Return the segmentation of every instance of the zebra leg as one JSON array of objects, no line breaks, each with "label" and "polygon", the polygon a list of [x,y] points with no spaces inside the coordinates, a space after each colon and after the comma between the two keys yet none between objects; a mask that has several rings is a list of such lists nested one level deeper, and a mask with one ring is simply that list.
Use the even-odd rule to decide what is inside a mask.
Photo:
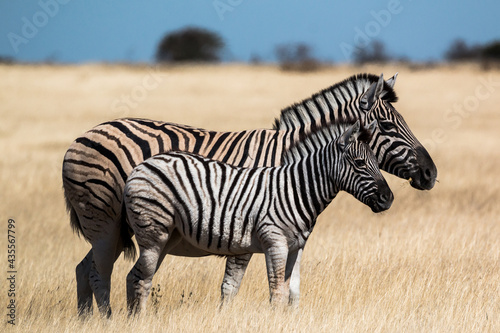
[{"label": "zebra leg", "polygon": [[182,236],[181,235],[177,230],[178,229],[174,229],[170,234],[166,243],[159,257],[155,271],[156,272],[159,268],[164,258],[171,250],[172,249],[177,246],[180,241],[182,240]]},{"label": "zebra leg", "polygon": [[101,314],[109,318],[111,316],[110,299],[111,275],[114,263],[121,253],[119,237],[119,232],[115,233],[111,233],[108,237],[92,243],[92,250],[93,256],[92,267],[90,273],[90,282],[92,290],[95,296],[97,305]]},{"label": "zebra leg", "polygon": [[300,296],[300,263],[303,251],[302,247],[296,252],[288,256],[286,269],[285,276],[285,280],[289,288],[289,305],[298,305]]},{"label": "zebra leg", "polygon": [[247,267],[252,256],[252,254],[243,254],[245,255],[231,256],[227,256],[226,266],[225,273],[221,287],[221,305],[230,301],[236,296],[240,287],[242,279],[245,273]]},{"label": "zebra leg", "polygon": [[286,240],[273,244],[264,250],[265,254],[270,294],[270,301],[272,305],[281,304],[286,304],[289,291],[285,282],[285,274],[288,252],[288,248]]},{"label": "zebra leg", "polygon": [[136,263],[127,276],[127,304],[129,316],[133,314],[137,314],[146,310],[146,303],[152,284],[152,279],[154,275],[161,252],[158,248],[154,248],[150,249],[140,248],[140,255]]},{"label": "zebra leg", "polygon": [[93,305],[92,303],[93,299],[93,295],[92,290],[89,279],[90,272],[92,267],[92,250],[90,250],[83,260],[77,265],[76,270],[77,291],[78,309],[78,315],[83,316],[92,315],[92,310]]},{"label": "zebra leg", "polygon": [[129,316],[133,314],[137,314],[146,310],[147,299],[149,295],[152,284],[152,280],[161,263],[168,252],[178,244],[181,239],[180,233],[175,229],[169,234],[158,237],[157,245],[150,241],[144,244],[154,244],[153,246],[149,245],[142,245],[141,236],[136,234],[137,240],[139,244],[140,255],[136,263],[127,276],[127,305]]}]

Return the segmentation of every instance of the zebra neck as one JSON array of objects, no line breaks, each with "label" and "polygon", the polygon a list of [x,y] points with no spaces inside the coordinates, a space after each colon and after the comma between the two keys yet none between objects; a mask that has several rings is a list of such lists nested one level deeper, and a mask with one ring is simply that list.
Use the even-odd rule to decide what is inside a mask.
[{"label": "zebra neck", "polygon": [[[286,173],[285,177],[284,188],[280,191],[280,195],[288,196],[290,201],[295,203],[295,207],[304,221],[315,221],[317,217],[328,205],[335,197],[338,192],[336,189],[335,179],[331,176],[336,174],[336,161],[329,146],[312,153],[294,162],[283,167]],[[307,225],[311,229],[313,225]]]},{"label": "zebra neck", "polygon": [[292,131],[294,140],[299,140],[300,136],[312,132],[315,128],[319,128],[346,118],[359,119],[361,115],[358,107],[354,104],[357,99],[357,92],[353,87],[340,85],[322,91],[312,96],[281,111],[280,119],[275,121],[274,128],[285,130]]}]

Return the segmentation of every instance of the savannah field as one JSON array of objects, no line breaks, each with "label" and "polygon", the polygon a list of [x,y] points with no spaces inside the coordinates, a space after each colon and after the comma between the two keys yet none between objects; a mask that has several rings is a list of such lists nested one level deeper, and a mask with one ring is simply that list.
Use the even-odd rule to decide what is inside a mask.
[{"label": "savannah field", "polygon": [[[214,66],[156,67],[88,64],[79,66],[21,65],[0,65],[0,184],[1,188],[0,287],[1,331],[14,330],[7,322],[10,300],[15,299],[15,328],[22,332],[244,332],[500,332],[500,148],[500,71],[484,71],[472,65],[414,68],[401,65],[357,67],[341,66],[310,73],[283,72],[271,66],[227,65]],[[281,109],[358,72],[384,73],[387,79],[397,71],[399,75],[395,88],[400,100],[394,105],[432,156],[438,168],[438,182],[433,190],[424,192],[411,188],[407,181],[385,174],[395,196],[392,209],[377,215],[346,193],[341,193],[321,216],[304,252],[301,270],[301,299],[299,308],[271,308],[268,301],[269,293],[263,255],[254,255],[237,298],[228,306],[219,309],[220,285],[224,271],[224,260],[216,257],[196,259],[167,256],[153,281],[154,292],[149,301],[147,315],[128,321],[126,313],[125,278],[133,263],[119,257],[113,273],[111,301],[114,315],[108,321],[95,315],[86,322],[77,318],[75,268],[91,246],[72,232],[64,205],[61,176],[61,165],[65,151],[76,137],[101,122],[120,117],[142,117],[186,124],[216,130],[236,130],[269,127]],[[15,297],[9,297],[7,245],[9,219],[15,220]]]}]

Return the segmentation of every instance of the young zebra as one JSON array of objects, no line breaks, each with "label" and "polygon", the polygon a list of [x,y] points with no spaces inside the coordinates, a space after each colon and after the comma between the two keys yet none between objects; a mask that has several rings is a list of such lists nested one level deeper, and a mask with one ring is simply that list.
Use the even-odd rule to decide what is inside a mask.
[{"label": "young zebra", "polygon": [[[415,137],[393,105],[397,98],[393,88],[396,76],[384,81],[382,77],[368,74],[359,74],[340,82],[282,110],[280,117],[276,121],[273,129],[262,129],[237,132],[216,132],[182,125],[142,119],[119,119],[101,124],[85,133],[74,141],[64,156],[62,171],[64,193],[73,229],[91,243],[92,248],[76,268],[78,307],[79,314],[91,313],[93,294],[101,313],[109,314],[110,281],[114,262],[124,250],[126,257],[133,257],[135,249],[126,225],[121,222],[121,209],[124,184],[133,168],[149,157],[172,150],[188,151],[237,166],[247,167],[278,166],[282,158],[282,152],[292,145],[304,134],[347,116],[359,120],[364,126],[376,119],[379,125],[370,144],[378,160],[380,168],[399,177],[410,179],[412,186],[418,189],[431,189],[435,182],[437,171],[432,159]],[[228,299],[236,294],[251,256],[247,254],[238,257],[228,256],[225,275],[221,289],[222,299]],[[203,256],[203,252],[193,247],[189,242],[181,241],[170,254],[184,256]],[[297,272],[293,275],[291,287],[298,285],[299,258],[297,262]],[[298,300],[300,290],[292,288],[293,299]]]},{"label": "young zebra", "polygon": [[127,278],[127,300],[130,313],[144,310],[154,275],[165,255],[182,240],[189,242],[192,246],[207,254],[224,255],[241,255],[251,253],[265,253],[271,299],[271,303],[288,301],[289,282],[299,251],[304,247],[318,216],[341,190],[347,191],[376,212],[388,209],[392,205],[393,195],[379,169],[377,161],[368,144],[372,133],[361,131],[358,120],[354,125],[338,124],[324,128],[308,136],[285,152],[282,167],[240,168],[185,152],[173,152],[157,155],[148,159],[134,169],[127,181],[124,192],[124,208],[128,222],[135,234],[140,250],[140,256]]}]

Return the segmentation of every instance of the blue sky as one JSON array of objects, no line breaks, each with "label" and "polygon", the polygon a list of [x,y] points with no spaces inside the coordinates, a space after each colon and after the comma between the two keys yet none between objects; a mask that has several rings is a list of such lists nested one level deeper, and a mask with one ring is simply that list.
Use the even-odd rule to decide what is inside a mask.
[{"label": "blue sky", "polygon": [[336,62],[345,62],[352,59],[352,51],[370,41],[376,39],[384,42],[389,53],[394,56],[405,56],[417,61],[440,60],[452,41],[459,37],[471,44],[489,42],[500,38],[500,1],[466,1],[366,0],[359,1],[251,0],[104,0],[98,1],[56,0],[25,1],[21,0],[0,0],[0,56],[8,56],[21,61],[37,62],[41,61],[82,62],[116,61],[147,62],[153,61],[156,48],[162,37],[167,33],[189,25],[206,28],[217,32],[222,36],[227,46],[223,56],[226,61],[248,61],[254,54],[267,61],[274,61],[274,49],[277,44],[292,42],[305,42],[312,46],[315,57]]}]

